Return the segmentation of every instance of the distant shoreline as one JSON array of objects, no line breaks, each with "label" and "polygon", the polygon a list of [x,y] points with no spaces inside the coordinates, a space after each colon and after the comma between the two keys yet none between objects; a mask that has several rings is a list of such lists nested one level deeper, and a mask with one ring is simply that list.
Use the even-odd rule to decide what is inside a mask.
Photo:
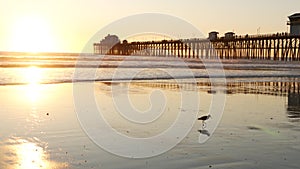
[{"label": "distant shoreline", "polygon": [[[83,54],[84,53],[79,53],[63,52],[18,52],[4,51],[0,51],[0,55],[7,55],[16,56],[20,55],[25,56],[78,56]],[[85,53],[89,55],[94,55],[94,53]]]}]

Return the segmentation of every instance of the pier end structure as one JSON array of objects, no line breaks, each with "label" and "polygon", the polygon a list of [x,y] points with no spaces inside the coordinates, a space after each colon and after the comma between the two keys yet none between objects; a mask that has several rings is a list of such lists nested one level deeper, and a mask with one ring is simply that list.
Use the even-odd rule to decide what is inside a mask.
[{"label": "pier end structure", "polygon": [[287,18],[289,18],[289,20],[287,24],[290,25],[290,34],[293,35],[300,35],[300,13],[296,13],[292,15],[291,15]]}]

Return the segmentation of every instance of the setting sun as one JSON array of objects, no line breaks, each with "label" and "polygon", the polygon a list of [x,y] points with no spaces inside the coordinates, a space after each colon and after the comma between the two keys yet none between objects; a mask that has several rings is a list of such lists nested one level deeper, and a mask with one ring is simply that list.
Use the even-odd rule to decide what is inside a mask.
[{"label": "setting sun", "polygon": [[52,33],[51,32],[51,28],[47,21],[43,19],[36,16],[25,16],[27,17],[22,17],[17,19],[12,27],[11,32],[12,33],[10,43],[10,47],[12,51],[31,52],[45,52],[54,51],[55,49],[55,45]]}]

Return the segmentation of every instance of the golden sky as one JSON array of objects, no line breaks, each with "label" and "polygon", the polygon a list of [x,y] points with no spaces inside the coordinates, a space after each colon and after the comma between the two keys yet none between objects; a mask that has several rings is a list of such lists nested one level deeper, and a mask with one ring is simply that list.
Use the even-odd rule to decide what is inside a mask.
[{"label": "golden sky", "polygon": [[167,14],[186,20],[195,26],[205,34],[213,30],[219,31],[221,35],[228,31],[233,31],[239,34],[256,34],[259,29],[259,33],[287,32],[286,20],[288,20],[287,16],[300,11],[300,0],[212,0],[112,0],[108,1],[104,0],[62,0],[58,1],[50,0],[0,0],[0,51],[26,51],[37,52],[41,51],[60,52],[80,52],[89,39],[99,30],[108,24],[123,17],[146,12],[151,12]]}]

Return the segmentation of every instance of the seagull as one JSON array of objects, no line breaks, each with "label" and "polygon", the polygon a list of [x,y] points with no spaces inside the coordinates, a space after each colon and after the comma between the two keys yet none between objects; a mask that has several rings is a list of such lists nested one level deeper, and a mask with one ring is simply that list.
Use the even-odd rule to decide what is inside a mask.
[{"label": "seagull", "polygon": [[203,122],[209,119],[210,118],[212,118],[211,115],[204,115],[206,116],[199,117],[198,120],[201,120]]},{"label": "seagull", "polygon": [[205,121],[209,119],[210,118],[212,118],[211,115],[207,115],[200,117],[197,119],[202,121],[202,128],[205,128],[206,126],[206,125]]}]

